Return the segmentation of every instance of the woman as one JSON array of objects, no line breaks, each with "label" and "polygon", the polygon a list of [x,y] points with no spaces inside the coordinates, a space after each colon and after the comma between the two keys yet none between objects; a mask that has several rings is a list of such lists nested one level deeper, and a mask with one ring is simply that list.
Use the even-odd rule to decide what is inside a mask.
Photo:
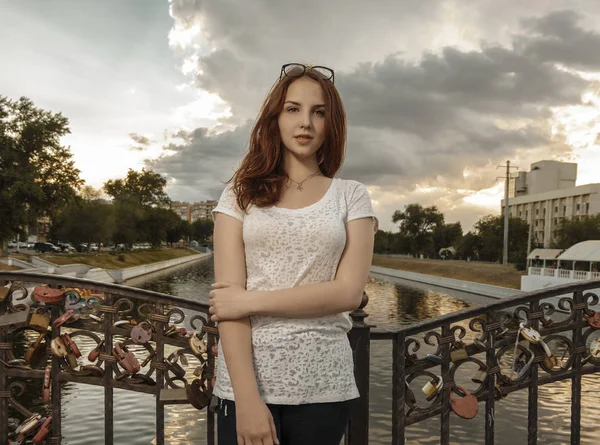
[{"label": "woman", "polygon": [[241,444],[338,445],[345,431],[349,415],[349,402],[360,396],[354,380],[352,355],[347,336],[352,324],[348,313],[359,306],[370,268],[377,222],[366,186],[356,181],[336,178],[344,157],[346,126],[344,107],[334,84],[334,72],[329,68],[287,63],[265,101],[252,132],[248,151],[239,168],[230,180],[213,212],[215,220],[214,237],[215,284],[209,294],[211,319],[218,322],[220,337],[215,395],[219,398],[217,427],[220,445]]}]

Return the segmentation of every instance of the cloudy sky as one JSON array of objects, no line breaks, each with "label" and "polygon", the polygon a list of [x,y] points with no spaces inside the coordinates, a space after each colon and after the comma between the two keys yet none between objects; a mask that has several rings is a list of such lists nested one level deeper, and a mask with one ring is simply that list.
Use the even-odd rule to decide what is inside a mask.
[{"label": "cloudy sky", "polygon": [[577,185],[596,182],[600,159],[600,32],[600,2],[594,0],[314,0],[293,1],[287,0],[5,0],[0,11],[0,94],[16,99],[25,95],[45,109],[59,111],[69,118],[72,132],[63,142],[71,148],[83,178],[97,188],[107,179],[125,176],[128,168],[140,169],[146,164],[169,178],[168,192],[172,199],[195,201],[217,198],[243,155],[253,119],[284,62],[297,61],[331,66],[349,118],[349,135],[345,165],[339,176],[367,184],[383,229],[392,230],[391,214],[410,202],[439,206],[448,222],[461,221],[466,232],[480,216],[498,212],[504,184],[495,178],[503,173],[497,166],[509,161],[527,171],[531,162],[543,159],[569,160],[580,164]]}]

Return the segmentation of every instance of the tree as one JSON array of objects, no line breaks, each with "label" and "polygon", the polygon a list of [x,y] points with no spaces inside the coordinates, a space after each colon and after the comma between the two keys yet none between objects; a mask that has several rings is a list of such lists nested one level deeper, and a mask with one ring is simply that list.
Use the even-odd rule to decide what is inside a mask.
[{"label": "tree", "polygon": [[[480,219],[474,226],[480,238],[479,252],[479,259],[485,261],[490,261],[499,262],[502,256],[504,217],[501,215],[487,215]],[[525,267],[527,253],[528,223],[519,218],[509,218],[509,227],[508,256],[509,262],[516,264],[520,269]]]},{"label": "tree", "polygon": [[53,238],[69,242],[76,246],[82,243],[87,243],[89,253],[91,247],[91,243],[95,242],[99,245],[110,240],[114,229],[114,209],[112,204],[100,199],[93,199],[91,200],[80,198],[64,208],[62,212],[58,215],[53,222],[51,231]]},{"label": "tree", "polygon": [[481,236],[470,231],[460,238],[457,242],[456,248],[457,250],[457,256],[462,259],[468,259],[479,260],[479,253],[482,248]]},{"label": "tree", "polygon": [[588,240],[596,240],[600,239],[600,215],[596,215],[590,216],[586,215],[578,219],[562,219],[557,229],[556,233],[551,246],[555,248],[566,249],[580,242]]},{"label": "tree", "polygon": [[195,220],[192,224],[193,231],[192,231],[194,239],[202,244],[207,243],[208,239],[212,236],[214,228],[214,223],[212,219],[201,219],[203,218]]},{"label": "tree", "polygon": [[28,222],[36,225],[38,216],[54,217],[59,209],[73,198],[76,191],[83,183],[79,176],[80,171],[75,168],[70,149],[60,144],[60,138],[70,133],[67,118],[58,113],[54,113],[37,108],[30,99],[23,97],[16,102],[0,95],[0,241],[9,239],[18,234],[22,235]]},{"label": "tree", "polygon": [[444,224],[435,228],[433,232],[434,251],[434,255],[437,256],[440,250],[440,249],[448,247],[456,247],[457,242],[461,238],[463,234],[462,227],[460,221],[455,223]]},{"label": "tree", "polygon": [[399,231],[410,238],[410,254],[417,255],[426,252],[431,252],[433,248],[433,232],[444,224],[444,215],[438,211],[437,206],[432,206],[424,208],[419,204],[410,204],[405,207],[404,211],[395,211],[392,217],[392,222],[399,223]]},{"label": "tree", "polygon": [[125,199],[143,206],[153,206],[170,203],[170,199],[164,191],[167,182],[165,177],[150,170],[143,169],[140,173],[129,168],[126,178],[122,179],[109,180],[104,185],[105,192],[116,200],[121,200]]},{"label": "tree", "polygon": [[155,247],[159,247],[163,241],[167,241],[167,236],[168,232],[178,229],[182,225],[180,224],[181,218],[173,210],[157,207],[146,207],[144,211],[144,217],[142,223],[145,239]]}]

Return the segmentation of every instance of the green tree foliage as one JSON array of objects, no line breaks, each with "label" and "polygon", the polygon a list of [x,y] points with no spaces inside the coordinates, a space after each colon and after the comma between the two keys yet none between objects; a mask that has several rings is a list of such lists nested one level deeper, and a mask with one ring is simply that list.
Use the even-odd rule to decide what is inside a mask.
[{"label": "green tree foliage", "polygon": [[60,144],[60,138],[70,132],[67,118],[58,113],[54,113],[37,108],[30,99],[23,97],[16,101],[0,96],[0,240],[12,238],[15,234],[22,234],[27,223],[36,221],[38,216],[48,215],[52,218],[60,208],[73,199],[75,192],[83,183],[79,176],[80,171],[75,168],[70,149]]},{"label": "green tree foliage", "polygon": [[89,252],[91,243],[107,243],[111,239],[114,228],[114,208],[112,204],[100,199],[88,199],[78,198],[63,209],[53,220],[51,234],[52,238],[63,241],[67,241],[77,246],[83,243],[87,243]]},{"label": "green tree foliage", "polygon": [[440,249],[448,247],[456,247],[457,242],[462,237],[463,233],[462,227],[460,221],[455,223],[447,223],[435,228],[432,235],[434,244],[433,255],[437,256],[440,250]]},{"label": "green tree foliage", "polygon": [[405,207],[404,211],[395,211],[392,217],[392,221],[399,224],[399,231],[410,239],[410,254],[417,255],[424,253],[431,252],[434,247],[433,233],[441,227],[444,223],[444,215],[438,211],[437,206],[432,206],[424,208],[419,204],[410,204]]},{"label": "green tree foliage", "polygon": [[115,221],[112,239],[116,244],[124,244],[130,248],[134,243],[144,241],[143,221],[145,214],[145,208],[133,199],[124,197],[113,201]]},{"label": "green tree foliage", "polygon": [[186,220],[181,219],[175,212],[178,221],[175,221],[167,230],[167,243],[172,245],[182,240],[189,241],[192,235],[192,225]]},{"label": "green tree foliage", "polygon": [[585,215],[579,219],[562,219],[557,229],[555,237],[552,243],[552,247],[555,248],[566,249],[580,242],[588,240],[600,240],[600,215],[595,215],[589,216]]},{"label": "green tree foliage", "polygon": [[207,243],[208,239],[212,236],[214,227],[214,223],[212,219],[198,219],[192,223],[192,229],[193,238],[202,244]]},{"label": "green tree foliage", "polygon": [[404,234],[399,232],[387,232],[379,229],[375,236],[374,252],[381,254],[389,253],[390,254],[410,254],[411,239]]},{"label": "green tree foliage", "polygon": [[127,200],[138,204],[142,206],[153,206],[170,203],[170,199],[164,190],[167,182],[165,177],[150,170],[143,169],[140,173],[130,168],[125,179],[116,179],[107,181],[104,185],[105,192],[116,200]]},{"label": "green tree foliage", "polygon": [[[503,240],[504,218],[502,215],[487,215],[480,219],[474,226],[479,239],[477,257],[483,261],[501,261],[502,256]],[[509,218],[508,258],[509,262],[516,264],[520,267],[524,267],[527,254],[528,224],[519,218]]]},{"label": "green tree foliage", "polygon": [[155,247],[160,247],[161,243],[167,241],[169,231],[173,236],[173,231],[181,227],[182,227],[181,218],[173,210],[157,207],[146,207],[144,211],[144,217],[142,222],[143,230],[145,234],[145,239]]}]

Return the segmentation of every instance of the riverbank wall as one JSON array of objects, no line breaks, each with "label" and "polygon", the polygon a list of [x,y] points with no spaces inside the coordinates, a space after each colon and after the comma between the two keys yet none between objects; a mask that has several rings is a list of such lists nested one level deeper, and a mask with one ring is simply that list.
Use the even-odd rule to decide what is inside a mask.
[{"label": "riverbank wall", "polygon": [[481,304],[489,303],[497,300],[511,297],[523,293],[523,291],[517,289],[491,285],[449,278],[375,266],[371,266],[370,275],[375,278],[393,282],[398,284],[412,287],[427,291],[434,291],[450,295],[462,300],[466,300]]},{"label": "riverbank wall", "polygon": [[26,272],[33,272],[69,276],[110,283],[123,283],[128,280],[158,271],[167,269],[207,258],[213,255],[209,250],[208,252],[195,254],[173,259],[126,268],[124,269],[109,269],[97,268],[83,264],[58,265],[35,256],[31,257],[30,262],[24,261],[9,257],[0,259],[0,262],[8,265],[20,267]]}]

